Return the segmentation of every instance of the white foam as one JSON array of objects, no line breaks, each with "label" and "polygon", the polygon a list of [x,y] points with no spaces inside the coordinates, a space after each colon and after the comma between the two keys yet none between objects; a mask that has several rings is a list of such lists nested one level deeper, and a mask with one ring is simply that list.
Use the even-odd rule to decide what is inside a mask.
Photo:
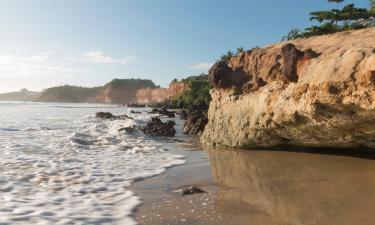
[{"label": "white foam", "polygon": [[[163,144],[159,141],[150,139],[137,132],[129,134],[117,131],[121,128],[142,124],[150,118],[148,114],[132,114],[136,121],[130,120],[106,121],[97,119],[89,115],[94,115],[96,111],[100,111],[99,106],[92,107],[83,105],[65,105],[31,104],[21,104],[0,104],[0,124],[5,127],[12,127],[13,131],[4,131],[0,137],[0,224],[67,224],[96,224],[131,225],[136,224],[131,217],[132,210],[140,203],[140,198],[134,195],[128,188],[133,181],[157,175],[165,171],[168,167],[184,163],[183,156],[172,154],[162,148]],[[111,108],[112,112],[116,114],[123,113],[121,108]]]}]

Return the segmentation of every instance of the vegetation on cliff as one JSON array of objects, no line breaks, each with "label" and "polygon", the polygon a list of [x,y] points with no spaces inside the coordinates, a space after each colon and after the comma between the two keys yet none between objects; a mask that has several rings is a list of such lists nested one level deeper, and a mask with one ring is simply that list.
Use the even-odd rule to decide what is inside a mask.
[{"label": "vegetation on cliff", "polygon": [[[123,98],[127,101],[125,103],[137,101],[135,95],[136,91],[142,88],[158,88],[151,80],[137,79],[114,79],[103,86],[89,88],[85,87],[72,86],[68,85],[53,87],[47,89],[42,92],[38,98],[34,99],[35,101],[50,102],[70,102],[74,103],[85,102],[96,102],[107,103],[99,97],[103,97],[114,98],[112,103],[118,103],[119,100],[116,98]],[[114,91],[121,93],[127,96],[118,95]],[[110,88],[111,92],[105,92]],[[115,95],[113,96],[106,96],[108,95]]]},{"label": "vegetation on cliff", "polygon": [[[362,8],[357,8],[354,4],[350,4],[346,5],[341,9],[338,8],[329,10],[321,11],[315,11],[310,13],[310,20],[315,21],[319,23],[319,25],[314,25],[310,27],[306,28],[302,31],[294,27],[282,40],[290,40],[300,38],[305,38],[319,35],[330,34],[342,31],[355,30],[374,26],[375,24],[374,18],[375,18],[375,0],[370,0],[370,9]],[[330,2],[334,2],[338,4],[338,5],[345,0],[327,0]]]},{"label": "vegetation on cliff", "polygon": [[38,97],[40,93],[38,92],[33,92],[26,89],[22,89],[22,90],[15,92],[11,92],[0,94],[0,100],[5,101],[33,101]]},{"label": "vegetation on cliff", "polygon": [[91,88],[83,87],[72,86],[68,85],[63,86],[51,87],[42,92],[40,96],[35,100],[37,101],[48,102],[70,102],[74,103],[83,102],[94,102],[97,93],[101,87],[95,87]]},{"label": "vegetation on cliff", "polygon": [[[173,99],[167,102],[154,105],[157,107],[178,108],[193,109],[191,108],[206,110],[208,109],[208,106],[211,100],[211,97],[209,92],[211,88],[210,82],[208,80],[208,74],[201,74],[196,76],[191,76],[181,80],[180,82],[188,83],[189,88],[185,90],[180,94]],[[172,82],[178,82],[175,78]]]},{"label": "vegetation on cliff", "polygon": [[111,86],[112,89],[116,89],[120,88],[125,89],[131,88],[129,89],[135,89],[137,90],[143,88],[157,88],[160,86],[156,86],[153,82],[152,80],[144,79],[113,79],[113,80],[105,85],[104,84],[104,88]]}]

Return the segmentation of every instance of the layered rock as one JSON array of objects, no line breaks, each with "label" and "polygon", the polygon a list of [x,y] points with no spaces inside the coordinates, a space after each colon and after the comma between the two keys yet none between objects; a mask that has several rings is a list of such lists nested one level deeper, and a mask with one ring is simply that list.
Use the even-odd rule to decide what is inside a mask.
[{"label": "layered rock", "polygon": [[289,145],[313,147],[357,148],[375,148],[375,28],[349,32],[279,43],[262,48],[257,48],[239,54],[231,59],[229,67],[222,63],[215,64],[211,70],[209,75],[211,83],[215,88],[211,91],[212,99],[208,113],[209,121],[202,136],[202,141],[206,143],[246,148],[267,148],[282,145]]},{"label": "layered rock", "polygon": [[169,86],[168,88],[144,88],[137,91],[136,96],[137,102],[140,104],[149,104],[162,103],[172,99],[180,94],[185,90],[188,88],[188,84],[184,82],[172,82]]}]

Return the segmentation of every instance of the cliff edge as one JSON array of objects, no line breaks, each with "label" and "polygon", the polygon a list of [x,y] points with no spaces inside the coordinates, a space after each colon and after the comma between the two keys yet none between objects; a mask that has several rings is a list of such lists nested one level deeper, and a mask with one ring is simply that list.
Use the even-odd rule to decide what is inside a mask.
[{"label": "cliff edge", "polygon": [[232,58],[228,66],[222,62],[216,63],[209,72],[209,79],[214,88],[211,92],[212,99],[208,113],[209,121],[202,136],[202,142],[210,144],[214,144],[244,148],[267,148],[285,145],[290,146],[347,148],[375,148],[375,29],[371,28],[305,39],[300,39],[288,42],[284,42],[244,52]]}]

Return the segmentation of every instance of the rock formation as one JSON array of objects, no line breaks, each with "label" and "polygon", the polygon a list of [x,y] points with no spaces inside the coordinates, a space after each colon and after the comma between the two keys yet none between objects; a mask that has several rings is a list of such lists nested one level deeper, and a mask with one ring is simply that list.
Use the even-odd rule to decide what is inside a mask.
[{"label": "rock formation", "polygon": [[182,93],[182,92],[188,88],[188,84],[184,82],[172,82],[169,86],[168,88],[147,88],[139,89],[136,94],[136,98],[138,103],[141,104],[149,104],[162,103],[167,101],[177,96]]},{"label": "rock formation", "polygon": [[366,29],[280,43],[244,52],[232,58],[228,66],[222,63],[215,64],[210,71],[209,78],[214,88],[211,92],[212,99],[208,113],[209,121],[202,136],[202,141],[206,143],[230,146],[242,148],[266,148],[287,145],[313,147],[355,148],[375,148],[375,28]]},{"label": "rock formation", "polygon": [[137,99],[137,93],[140,89],[151,88],[157,88],[154,83],[150,80],[134,79],[114,79],[99,90],[95,101],[102,103],[111,103],[124,104],[139,103]]},{"label": "rock formation", "polygon": [[183,131],[185,134],[192,135],[201,135],[203,132],[206,125],[208,121],[206,113],[205,113],[201,111],[195,111],[197,112],[193,112],[186,116],[186,120],[183,127]]},{"label": "rock formation", "polygon": [[152,117],[150,122],[147,123],[146,126],[142,127],[141,129],[146,135],[153,136],[174,136],[176,133],[176,131],[174,127],[175,126],[175,122],[174,121],[170,121],[162,122],[159,117]]}]

